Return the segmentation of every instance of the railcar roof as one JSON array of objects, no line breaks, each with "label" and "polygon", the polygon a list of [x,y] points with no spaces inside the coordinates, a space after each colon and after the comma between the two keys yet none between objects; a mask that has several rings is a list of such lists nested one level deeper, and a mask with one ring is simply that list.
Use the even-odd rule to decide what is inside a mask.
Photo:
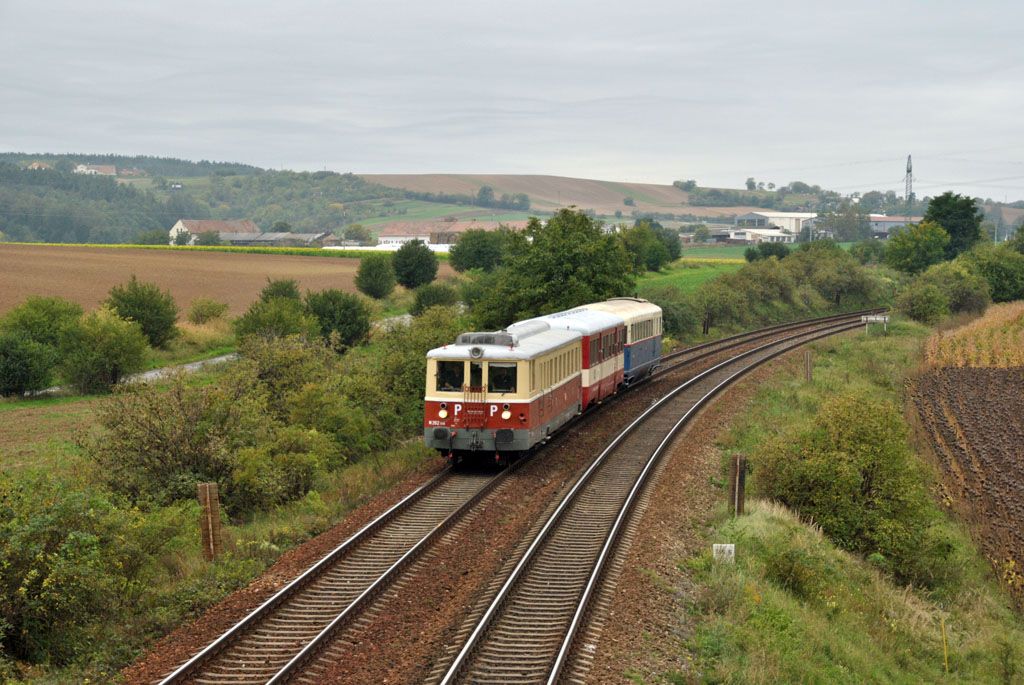
[{"label": "railcar roof", "polygon": [[538,322],[547,323],[551,330],[568,330],[577,331],[585,335],[591,335],[610,328],[623,325],[623,319],[613,313],[588,309],[586,305],[569,310],[554,313],[515,323],[508,327],[509,333],[514,333]]},{"label": "railcar roof", "polygon": [[630,322],[643,318],[659,315],[662,309],[649,301],[638,298],[614,298],[606,301],[585,305],[583,306],[589,310],[607,312],[618,316]]},{"label": "railcar roof", "polygon": [[[452,344],[431,350],[427,354],[427,358],[461,360],[529,360],[573,342],[580,340],[582,336],[579,332],[564,330],[548,330],[519,339],[516,346],[483,344],[476,345],[466,344]],[[475,348],[480,351],[479,356],[474,357],[472,352]]]}]

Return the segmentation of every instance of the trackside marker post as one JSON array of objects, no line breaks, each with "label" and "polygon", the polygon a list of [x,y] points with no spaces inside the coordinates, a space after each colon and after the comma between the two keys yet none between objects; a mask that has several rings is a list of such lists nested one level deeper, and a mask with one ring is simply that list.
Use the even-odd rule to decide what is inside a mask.
[{"label": "trackside marker post", "polygon": [[741,456],[734,456],[730,464],[729,483],[729,504],[730,510],[735,517],[744,514],[745,486],[746,458]]},{"label": "trackside marker post", "polygon": [[216,482],[197,484],[198,498],[201,508],[201,519],[200,524],[203,554],[206,561],[213,561],[220,553],[222,548],[221,525],[219,509],[219,501],[218,486]]}]

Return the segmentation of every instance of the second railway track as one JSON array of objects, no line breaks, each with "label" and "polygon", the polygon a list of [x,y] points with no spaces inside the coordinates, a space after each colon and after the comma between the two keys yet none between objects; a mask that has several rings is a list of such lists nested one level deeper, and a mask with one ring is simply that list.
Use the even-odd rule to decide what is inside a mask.
[{"label": "second railway track", "polygon": [[[283,683],[303,668],[340,628],[354,620],[362,609],[389,586],[400,573],[514,469],[499,474],[442,472],[399,502],[274,595],[236,625],[161,681],[163,685],[174,683]],[[661,376],[709,357],[745,347],[763,339],[838,322],[850,322],[862,312],[778,325],[692,347],[666,356]]]},{"label": "second railway track", "polygon": [[815,328],[757,347],[710,368],[682,384],[637,418],[613,441],[567,493],[498,592],[442,679],[442,685],[460,682],[483,683],[555,683],[571,658],[574,636],[586,617],[587,607],[631,509],[658,460],[683,424],[707,401],[734,380],[760,364],[812,340],[847,330],[859,324],[847,321],[819,323]]}]

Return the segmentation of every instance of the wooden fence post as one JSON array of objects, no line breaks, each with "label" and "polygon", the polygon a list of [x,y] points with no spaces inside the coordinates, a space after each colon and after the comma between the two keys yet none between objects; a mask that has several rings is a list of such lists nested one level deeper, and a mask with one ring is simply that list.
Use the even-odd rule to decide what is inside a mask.
[{"label": "wooden fence post", "polygon": [[734,516],[738,516],[744,514],[745,487],[746,457],[734,456],[730,464],[729,483],[729,507]]},{"label": "wooden fence post", "polygon": [[200,524],[202,544],[204,558],[208,561],[212,561],[221,553],[222,545],[218,487],[216,482],[202,483],[197,484],[198,498],[201,508],[201,519]]},{"label": "wooden fence post", "polygon": [[813,380],[813,369],[812,352],[809,348],[804,351],[804,361],[805,381],[810,382]]}]

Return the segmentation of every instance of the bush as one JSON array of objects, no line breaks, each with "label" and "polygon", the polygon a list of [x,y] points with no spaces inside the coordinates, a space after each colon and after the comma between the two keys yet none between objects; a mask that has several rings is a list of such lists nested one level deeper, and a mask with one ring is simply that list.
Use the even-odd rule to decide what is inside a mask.
[{"label": "bush", "polygon": [[65,664],[92,649],[96,631],[105,630],[120,602],[130,602],[140,589],[140,574],[150,558],[159,554],[173,535],[173,528],[146,521],[136,510],[118,509],[106,496],[94,491],[73,489],[58,480],[44,476],[15,478],[0,473],[0,642],[13,657],[35,663]]},{"label": "bush", "polygon": [[[933,543],[921,535],[931,525],[928,493],[913,464],[900,411],[893,405],[861,393],[851,393],[831,399],[822,405],[809,428],[798,435],[766,445],[755,457],[756,486],[759,492],[797,510],[801,516],[813,519],[836,544],[844,549],[875,557],[901,580],[929,586],[933,579],[921,575],[917,555],[934,551],[925,548]],[[782,566],[793,569],[796,560],[779,560]]]},{"label": "bush", "polygon": [[315,431],[296,427],[281,428],[271,442],[240,449],[235,458],[235,465],[224,498],[226,507],[233,511],[244,512],[267,509],[273,506],[302,497],[312,488],[317,478],[321,476],[334,451],[333,441]]},{"label": "bush", "polygon": [[0,330],[17,334],[29,340],[55,348],[59,347],[63,333],[76,324],[83,314],[83,310],[78,304],[56,297],[45,297],[31,296],[24,302],[8,312],[0,321]]},{"label": "bush", "polygon": [[208,298],[201,297],[193,301],[189,309],[188,318],[189,322],[199,325],[222,318],[227,312],[229,308],[228,304]]},{"label": "bush", "polygon": [[307,293],[305,300],[307,309],[319,322],[321,336],[327,340],[332,340],[332,334],[338,348],[342,350],[362,342],[367,338],[370,330],[370,310],[358,296],[335,289]]},{"label": "bush", "polygon": [[391,254],[370,254],[361,259],[355,279],[355,285],[359,291],[375,299],[382,299],[391,293],[395,287],[396,277]]},{"label": "bush", "polygon": [[27,392],[41,390],[49,385],[57,358],[55,348],[33,341],[22,333],[8,332],[0,332],[0,395],[6,396],[21,395]]},{"label": "bush", "polygon": [[949,299],[949,308],[952,313],[983,313],[991,302],[989,284],[981,277],[967,268],[962,263],[944,262],[932,266],[917,279],[922,284],[933,284]]},{"label": "bush", "polygon": [[885,241],[870,238],[858,242],[851,246],[849,252],[861,265],[882,263],[885,253]]},{"label": "bush", "polygon": [[288,298],[279,297],[268,300],[259,300],[253,303],[245,314],[236,320],[234,324],[236,334],[239,339],[251,336],[256,336],[265,338],[298,335],[314,338],[320,336],[320,324],[316,318],[307,313],[301,301]]},{"label": "bush", "polygon": [[961,261],[987,281],[991,290],[992,301],[1005,302],[1024,298],[1024,255],[1006,246],[982,245],[961,256],[957,261]]},{"label": "bush", "polygon": [[752,262],[774,256],[781,260],[790,254],[791,250],[786,244],[778,243],[763,242],[754,246],[748,247],[744,252],[745,261]]},{"label": "bush", "polygon": [[112,288],[106,303],[117,315],[124,319],[137,322],[140,326],[143,333],[153,347],[163,347],[176,333],[175,325],[178,313],[178,309],[169,291],[161,291],[156,284],[139,282],[134,274],[126,284]]},{"label": "bush", "polygon": [[398,283],[409,289],[413,289],[431,282],[435,279],[438,268],[438,258],[422,241],[414,240],[404,244],[395,253],[393,259],[393,267]]},{"label": "bush", "polygon": [[418,316],[431,307],[438,306],[452,306],[458,303],[459,297],[458,293],[454,287],[444,284],[433,283],[418,287],[415,292],[415,301],[410,311],[414,316]]},{"label": "bush", "polygon": [[665,332],[677,339],[695,334],[700,327],[701,319],[693,299],[687,296],[674,286],[666,285],[647,290],[644,295],[648,300],[662,308],[663,325]]},{"label": "bush", "polygon": [[921,283],[916,281],[904,289],[897,299],[896,304],[896,309],[916,321],[929,325],[934,324],[950,314],[950,300],[936,285],[929,283]]},{"label": "bush", "polygon": [[61,347],[61,366],[63,374],[70,384],[81,393],[107,392],[125,376],[141,370],[144,365],[147,346],[147,341],[138,323],[119,318],[112,310],[104,307],[83,317],[77,326],[68,332]]},{"label": "bush", "polygon": [[267,302],[277,298],[292,299],[290,300],[301,301],[301,296],[296,279],[282,279],[272,280],[268,278],[267,284],[261,291],[259,297],[260,301]]}]

